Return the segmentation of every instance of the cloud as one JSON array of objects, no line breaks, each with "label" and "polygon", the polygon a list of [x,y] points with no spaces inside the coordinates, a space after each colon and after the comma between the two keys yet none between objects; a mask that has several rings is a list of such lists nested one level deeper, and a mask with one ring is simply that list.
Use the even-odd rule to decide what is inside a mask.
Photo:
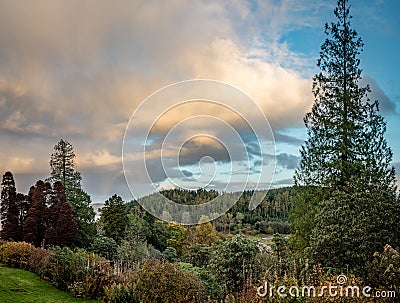
[{"label": "cloud", "polygon": [[293,136],[287,135],[277,132],[274,133],[275,140],[276,142],[287,143],[295,146],[299,146],[303,144],[304,142],[304,140],[298,138]]},{"label": "cloud", "polygon": [[[280,129],[288,127],[302,125],[302,118],[312,105],[311,84],[311,80],[303,77],[295,71],[291,69],[286,69],[274,62],[269,62],[267,56],[263,54],[261,50],[253,50],[261,54],[257,56],[252,55],[252,50],[243,50],[231,40],[223,39],[212,41],[211,46],[204,48],[203,52],[194,53],[188,62],[193,66],[194,72],[197,78],[215,78],[231,84],[247,92],[260,107],[268,119],[273,129]],[[295,55],[289,52],[285,55],[288,57]]]},{"label": "cloud", "polygon": [[193,173],[187,170],[182,170],[182,173],[187,177],[192,177],[193,175]]},{"label": "cloud", "polygon": [[293,178],[286,178],[288,179],[283,179],[275,181],[274,180],[274,185],[279,186],[290,186],[294,184],[294,182]]},{"label": "cloud", "polygon": [[[277,142],[299,145],[302,140],[283,134],[286,128],[302,126],[302,118],[312,105],[310,65],[314,60],[290,49],[290,45],[280,41],[283,34],[295,29],[320,25],[320,11],[331,5],[330,1],[320,1],[311,7],[303,1],[237,1],[229,2],[172,0],[167,2],[157,1],[119,1],[115,3],[91,0],[85,1],[57,1],[45,0],[40,4],[23,1],[1,1],[0,6],[0,128],[1,155],[0,170],[11,170],[20,178],[21,190],[27,191],[29,185],[50,174],[49,161],[53,146],[63,137],[74,146],[77,157],[78,170],[82,173],[84,187],[99,200],[116,193],[129,195],[122,169],[121,158],[122,139],[128,120],[140,103],[157,90],[174,82],[195,78],[209,78],[229,83],[246,92],[262,110],[275,133]],[[247,160],[238,150],[243,146],[256,163],[261,152],[254,143],[254,137],[245,135],[252,132],[241,117],[227,110],[204,104],[172,109],[159,120],[150,134],[153,141],[148,147],[149,156],[146,160],[154,183],[164,182],[167,176],[189,180],[194,174],[188,169],[180,170],[170,159],[180,151],[181,165],[195,165],[205,154],[224,164],[233,159],[238,162]],[[181,120],[200,113],[217,116],[233,126],[244,142],[234,141],[227,130],[205,121],[178,130],[169,145],[164,146],[163,153],[167,160],[164,170],[160,160],[163,137]],[[278,165],[292,170],[298,163],[296,156],[284,153],[277,155]],[[229,152],[214,140],[189,139],[192,132],[205,133],[232,147]],[[152,120],[158,104],[154,104],[154,112],[137,119]],[[141,155],[135,155],[128,159],[134,168]],[[390,111],[390,101],[381,106]],[[253,110],[245,103],[243,110]],[[142,175],[137,182],[147,182]]]},{"label": "cloud", "polygon": [[179,155],[179,164],[184,166],[193,164],[198,163],[203,157],[207,156],[211,157],[215,161],[219,161],[226,162],[230,161],[230,157],[228,152],[222,144],[215,140],[211,139],[207,137],[198,137],[186,142],[184,145],[183,145]]},{"label": "cloud", "polygon": [[397,185],[400,190],[400,162],[395,162],[391,164],[395,167],[397,181]]},{"label": "cloud", "polygon": [[276,154],[277,164],[284,168],[289,169],[294,169],[298,166],[300,158],[297,156],[285,153]]},{"label": "cloud", "polygon": [[366,85],[367,83],[370,87],[371,91],[368,95],[372,102],[376,100],[379,101],[379,108],[383,115],[390,115],[396,113],[396,103],[387,96],[385,92],[384,92],[376,81],[371,77],[367,75],[363,77],[364,78],[360,82],[361,85]]}]

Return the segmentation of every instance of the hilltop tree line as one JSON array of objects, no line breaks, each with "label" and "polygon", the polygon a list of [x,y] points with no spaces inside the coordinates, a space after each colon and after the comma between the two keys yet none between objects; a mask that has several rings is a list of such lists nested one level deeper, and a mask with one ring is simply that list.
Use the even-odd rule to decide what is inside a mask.
[{"label": "hilltop tree line", "polygon": [[[8,171],[3,175],[0,217],[2,225],[1,238],[7,240],[26,241],[37,246],[60,244],[88,248],[94,240],[100,229],[110,230],[117,238],[123,236],[126,220],[115,217],[107,212],[108,207],[118,205],[121,211],[129,211],[135,201],[126,205],[118,195],[111,197],[105,203],[105,207],[102,211],[102,218],[117,218],[113,220],[106,220],[107,226],[96,225],[94,221],[95,213],[90,204],[91,200],[89,195],[82,190],[80,173],[75,170],[75,154],[70,143],[62,139],[55,145],[50,162],[51,176],[44,181],[39,180],[30,189],[28,194],[17,193],[12,173]],[[289,188],[269,190],[259,207],[255,211],[251,211],[247,208],[254,191],[244,191],[237,202],[228,212],[212,222],[217,231],[225,233],[290,233],[288,220],[290,207],[289,201],[293,191]],[[205,203],[217,197],[219,193],[213,190],[208,191],[203,189],[193,190],[172,189],[160,191],[164,196],[178,203],[187,204],[198,204]],[[70,231],[63,232],[63,224],[70,227]],[[226,199],[234,199],[235,197],[228,194]]]}]

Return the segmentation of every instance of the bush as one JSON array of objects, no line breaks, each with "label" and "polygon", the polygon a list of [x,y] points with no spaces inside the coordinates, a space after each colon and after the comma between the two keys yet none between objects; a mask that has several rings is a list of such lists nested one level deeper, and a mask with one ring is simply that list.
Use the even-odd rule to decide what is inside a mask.
[{"label": "bush", "polygon": [[23,242],[7,242],[1,245],[0,250],[1,262],[14,267],[18,268],[27,269],[28,265],[28,261],[32,252],[35,248],[33,246],[27,243]]},{"label": "bush", "polygon": [[48,269],[49,277],[55,286],[63,290],[67,290],[69,285],[82,280],[86,269],[86,261],[83,255],[76,253],[67,247],[62,247],[54,246],[50,251],[50,255],[48,261]]},{"label": "bush", "polygon": [[223,293],[221,287],[217,281],[214,275],[209,271],[206,268],[193,266],[193,264],[180,262],[179,265],[182,270],[189,273],[197,275],[201,280],[202,281],[207,293],[208,297],[214,300],[221,300],[223,296]]},{"label": "bush", "polygon": [[193,244],[187,247],[186,248],[185,253],[182,258],[183,262],[190,263],[195,266],[198,267],[206,267],[208,264],[211,258],[211,252],[212,248],[210,246],[202,244]]},{"label": "bush", "polygon": [[36,248],[32,245],[24,242],[5,242],[0,247],[0,262],[7,264],[13,267],[24,269],[35,273],[42,278],[48,278],[56,287],[66,290],[68,289],[74,296],[95,299],[99,298],[104,295],[104,291],[106,286],[114,283],[115,279],[113,269],[110,265],[108,260],[93,253],[89,253],[83,250],[72,251],[69,247],[54,247],[50,250],[40,248]]},{"label": "bush", "polygon": [[82,280],[76,281],[68,286],[68,290],[76,297],[80,297],[92,299],[96,299],[101,297],[104,295],[106,286],[111,284],[114,282],[114,278],[113,269],[110,265],[108,260],[93,253],[89,253],[83,250],[79,250],[75,253],[82,256],[85,260],[87,265],[85,268],[83,275]]},{"label": "bush", "polygon": [[53,247],[50,253],[48,265],[50,280],[59,288],[69,290],[74,296],[93,299],[100,298],[104,293],[105,286],[113,283],[114,279],[113,270],[108,260],[93,253],[89,253],[81,249],[74,251],[67,247]]},{"label": "bush", "polygon": [[206,294],[205,289],[200,279],[197,275],[186,272],[180,269],[178,264],[173,264],[165,262],[147,260],[141,266],[136,268],[125,275],[125,279],[117,284],[115,284],[106,290],[105,302],[112,303],[116,302],[151,303],[155,302],[172,303],[181,303],[185,302],[190,303],[205,302],[206,298]]},{"label": "bush", "polygon": [[175,248],[174,247],[170,247],[168,246],[164,251],[163,253],[162,251],[162,256],[166,261],[171,262],[173,263],[178,261],[177,257],[177,253]]},{"label": "bush", "polygon": [[110,287],[111,288],[106,288],[106,302],[111,303],[135,303],[139,301],[135,300],[135,296],[133,288],[128,286],[129,285],[121,284],[115,284]]},{"label": "bush", "polygon": [[35,248],[35,249],[32,253],[28,262],[29,267],[28,270],[35,273],[36,274],[41,278],[45,278],[48,270],[48,265],[49,251],[43,248]]},{"label": "bush", "polygon": [[256,242],[240,236],[235,236],[224,241],[222,241],[217,245],[213,247],[212,257],[209,263],[208,268],[214,275],[225,293],[242,291],[247,285],[251,285],[253,281],[254,273],[257,270],[255,260],[257,253],[258,255],[259,250]]},{"label": "bush", "polygon": [[400,285],[400,253],[389,245],[386,245],[382,253],[375,252],[373,261],[368,264],[368,280],[372,285],[381,286],[391,287]]},{"label": "bush", "polygon": [[92,251],[100,256],[112,261],[116,259],[117,257],[117,252],[118,246],[114,239],[107,237],[103,235],[100,234],[94,238],[93,242],[91,246],[91,251]]},{"label": "bush", "polygon": [[291,232],[290,225],[288,222],[282,221],[260,221],[255,224],[255,227],[261,232],[267,234],[276,234],[274,233],[283,234],[288,234]]}]

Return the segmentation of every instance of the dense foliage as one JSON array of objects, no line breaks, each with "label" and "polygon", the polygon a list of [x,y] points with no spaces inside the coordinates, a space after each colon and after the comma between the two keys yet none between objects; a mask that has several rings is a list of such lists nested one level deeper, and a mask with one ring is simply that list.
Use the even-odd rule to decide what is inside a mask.
[{"label": "dense foliage", "polygon": [[364,45],[361,39],[350,24],[351,16],[349,10],[348,0],[339,0],[334,11],[337,21],[325,25],[325,32],[327,37],[321,47],[320,56],[317,64],[321,71],[313,78],[313,92],[315,100],[311,112],[307,113],[304,119],[308,132],[308,138],[302,148],[300,166],[296,173],[297,182],[307,185],[318,185],[346,190],[349,186],[357,186],[374,187],[382,189],[392,189],[395,178],[394,168],[390,166],[392,153],[384,137],[386,125],[379,113],[378,102],[369,100],[367,94],[370,90],[369,85],[361,87],[359,83],[361,79],[360,59],[358,57]]},{"label": "dense foliage", "polygon": [[70,245],[76,234],[76,224],[72,215],[70,203],[66,202],[64,188],[61,182],[55,182],[53,186],[40,180],[35,185],[31,187],[28,195],[18,194],[16,192],[13,176],[9,171],[3,177],[2,187],[1,214],[3,228],[1,232],[2,239],[18,241],[23,240],[36,246],[51,245]]},{"label": "dense foliage", "polygon": [[364,44],[350,24],[351,17],[347,0],[338,0],[334,13],[337,21],[325,26],[326,39],[322,45],[318,65],[320,72],[313,78],[313,90],[315,101],[311,110],[304,119],[308,132],[308,138],[301,150],[301,161],[295,177],[297,183],[306,187],[296,199],[292,212],[294,234],[293,245],[301,255],[304,251],[312,262],[339,271],[347,270],[366,277],[366,264],[372,260],[374,252],[383,250],[385,243],[398,248],[400,243],[398,235],[399,228],[400,209],[396,194],[394,169],[391,165],[392,153],[385,139],[386,124],[379,112],[378,101],[372,101],[368,99],[369,86],[360,87],[361,73],[359,56]]},{"label": "dense foliage", "polygon": [[46,180],[52,183],[54,183],[58,181],[62,183],[65,189],[66,199],[70,204],[72,208],[72,213],[77,225],[77,233],[73,240],[75,245],[81,247],[89,247],[96,233],[95,221],[95,214],[94,210],[91,206],[91,197],[81,188],[81,176],[79,172],[75,170],[75,155],[72,144],[62,138],[54,147],[54,152],[51,156],[50,164],[51,170],[51,176]]},{"label": "dense foliage", "polygon": [[124,202],[121,197],[117,195],[114,195],[105,202],[104,206],[101,210],[101,223],[104,234],[108,237],[114,239],[119,245],[125,236],[126,227],[128,222],[128,218],[126,212],[126,207]]},{"label": "dense foliage", "polygon": [[3,176],[1,185],[2,187],[1,194],[0,217],[0,223],[2,228],[0,234],[2,239],[13,240],[18,241],[21,237],[21,224],[19,220],[19,213],[20,211],[18,207],[17,194],[14,180],[13,176],[11,172],[6,172]]}]

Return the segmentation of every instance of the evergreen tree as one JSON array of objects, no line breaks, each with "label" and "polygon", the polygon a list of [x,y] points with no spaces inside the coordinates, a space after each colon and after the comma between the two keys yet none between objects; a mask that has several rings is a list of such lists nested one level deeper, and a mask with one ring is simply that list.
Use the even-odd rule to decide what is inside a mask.
[{"label": "evergreen tree", "polygon": [[1,187],[2,185],[1,197],[0,220],[2,229],[0,234],[2,239],[7,240],[19,241],[21,236],[21,227],[19,223],[19,211],[17,201],[17,196],[15,184],[13,176],[11,172],[6,172],[3,176]]},{"label": "evergreen tree", "polygon": [[30,207],[31,207],[31,200],[29,196],[30,195],[25,195],[21,193],[17,193],[17,202],[19,213],[18,219],[21,227],[21,233],[22,231],[22,227],[25,220]]},{"label": "evergreen tree", "polygon": [[371,191],[356,191],[352,193],[337,190],[332,193],[329,198],[322,202],[321,209],[315,219],[316,225],[311,234],[311,245],[306,251],[312,262],[321,264],[325,267],[341,270],[350,270],[366,279],[369,275],[366,265],[373,260],[374,252],[382,252],[386,244],[397,248],[399,244],[398,233],[400,226],[400,217],[399,204],[395,202],[395,196],[386,190],[375,189]]},{"label": "evergreen tree", "polygon": [[73,239],[75,238],[77,230],[77,225],[73,218],[71,205],[67,202],[64,202],[61,207],[60,213],[57,222],[56,232],[57,236],[57,244],[61,246],[67,246],[71,245]]},{"label": "evergreen tree", "polygon": [[55,229],[56,228],[62,205],[66,202],[65,190],[64,187],[60,181],[58,181],[54,183],[53,188],[50,194],[50,196],[47,200],[48,214],[48,219],[47,226]]},{"label": "evergreen tree", "polygon": [[54,147],[54,152],[51,156],[50,164],[51,168],[51,176],[48,180],[54,183],[57,181],[61,181],[65,188],[67,198],[69,198],[75,190],[80,188],[81,177],[79,172],[75,171],[75,154],[72,145],[68,142],[62,139]]},{"label": "evergreen tree", "polygon": [[220,243],[214,247],[213,255],[210,261],[209,268],[215,275],[219,284],[224,289],[225,293],[242,291],[247,286],[252,284],[252,280],[255,276],[255,272],[257,269],[255,260],[256,256],[259,251],[256,242],[253,241],[238,235],[237,235]]},{"label": "evergreen tree", "polygon": [[306,186],[302,187],[298,187],[297,193],[291,198],[292,207],[290,212],[291,228],[293,234],[290,241],[293,249],[302,255],[305,248],[310,245],[311,234],[315,226],[315,217],[319,211],[319,203],[326,198],[327,192],[324,188],[313,186]]},{"label": "evergreen tree", "polygon": [[105,202],[104,207],[100,209],[101,215],[101,222],[105,236],[106,236],[115,240],[117,244],[121,243],[125,236],[126,229],[128,222],[128,217],[126,213],[126,206],[124,202],[121,197],[115,194],[106,201]]},{"label": "evergreen tree", "polygon": [[69,200],[67,200],[70,204],[72,208],[73,216],[77,224],[77,233],[75,238],[73,242],[75,246],[86,248],[90,247],[91,244],[97,233],[97,230],[95,220],[95,212],[91,204],[92,203],[90,195],[86,193],[83,189],[79,188],[80,189],[75,190]]},{"label": "evergreen tree", "polygon": [[57,235],[57,231],[55,228],[51,227],[49,227],[48,229],[47,227],[44,237],[46,247],[47,246],[59,245],[58,244]]},{"label": "evergreen tree", "polygon": [[46,231],[44,236],[45,240],[45,245],[58,245],[57,228],[58,218],[59,220],[62,205],[66,202],[65,189],[60,180],[54,183],[53,188],[50,192],[46,200],[47,212],[47,216]]},{"label": "evergreen tree", "polygon": [[48,217],[47,214],[46,201],[46,197],[51,189],[50,183],[45,183],[41,180],[38,180],[34,188],[31,188],[30,192],[32,192],[32,205],[29,210],[23,226],[23,241],[30,243],[36,246],[42,246],[46,230]]},{"label": "evergreen tree", "polygon": [[53,183],[60,181],[65,189],[66,200],[71,204],[73,217],[77,224],[77,233],[73,243],[80,247],[89,247],[96,233],[95,218],[95,213],[93,207],[91,207],[91,199],[89,195],[81,189],[81,176],[79,172],[75,170],[75,155],[72,144],[62,139],[54,147],[54,152],[51,156],[50,164],[51,168],[51,177],[47,179]]},{"label": "evergreen tree", "polygon": [[351,18],[347,0],[339,0],[334,12],[338,22],[325,26],[326,39],[321,48],[320,57],[317,64],[321,71],[313,78],[313,92],[315,99],[311,112],[307,113],[304,119],[308,132],[308,138],[301,151],[301,161],[295,177],[298,184],[311,185],[319,185],[334,188],[345,188],[363,185],[377,187],[384,189],[393,189],[395,177],[394,168],[390,166],[392,153],[384,137],[386,126],[378,111],[378,101],[372,102],[367,98],[367,94],[370,90],[369,86],[360,87],[361,73],[359,55],[364,44],[356,31],[351,28],[350,23]]},{"label": "evergreen tree", "polygon": [[[313,92],[315,99],[311,112],[305,115],[304,121],[308,131],[308,138],[301,150],[301,159],[300,166],[295,175],[296,184],[307,186],[293,208],[293,212],[299,214],[303,211],[309,212],[294,218],[293,226],[295,230],[294,242],[300,243],[299,248],[310,246],[307,250],[313,262],[342,270],[352,270],[362,275],[362,265],[371,260],[375,251],[383,249],[384,243],[396,247],[400,244],[397,235],[399,227],[400,209],[396,199],[395,175],[394,168],[390,165],[392,153],[385,140],[386,125],[379,113],[378,102],[369,100],[367,94],[370,90],[369,86],[361,87],[359,83],[361,76],[360,61],[358,57],[364,46],[356,31],[351,28],[348,0],[338,0],[334,13],[337,19],[336,23],[326,24],[325,31],[327,38],[322,45],[319,59],[317,64],[321,71],[313,79]],[[317,202],[308,197],[314,191],[322,199]],[[307,222],[302,223],[303,218],[307,218]]]}]

